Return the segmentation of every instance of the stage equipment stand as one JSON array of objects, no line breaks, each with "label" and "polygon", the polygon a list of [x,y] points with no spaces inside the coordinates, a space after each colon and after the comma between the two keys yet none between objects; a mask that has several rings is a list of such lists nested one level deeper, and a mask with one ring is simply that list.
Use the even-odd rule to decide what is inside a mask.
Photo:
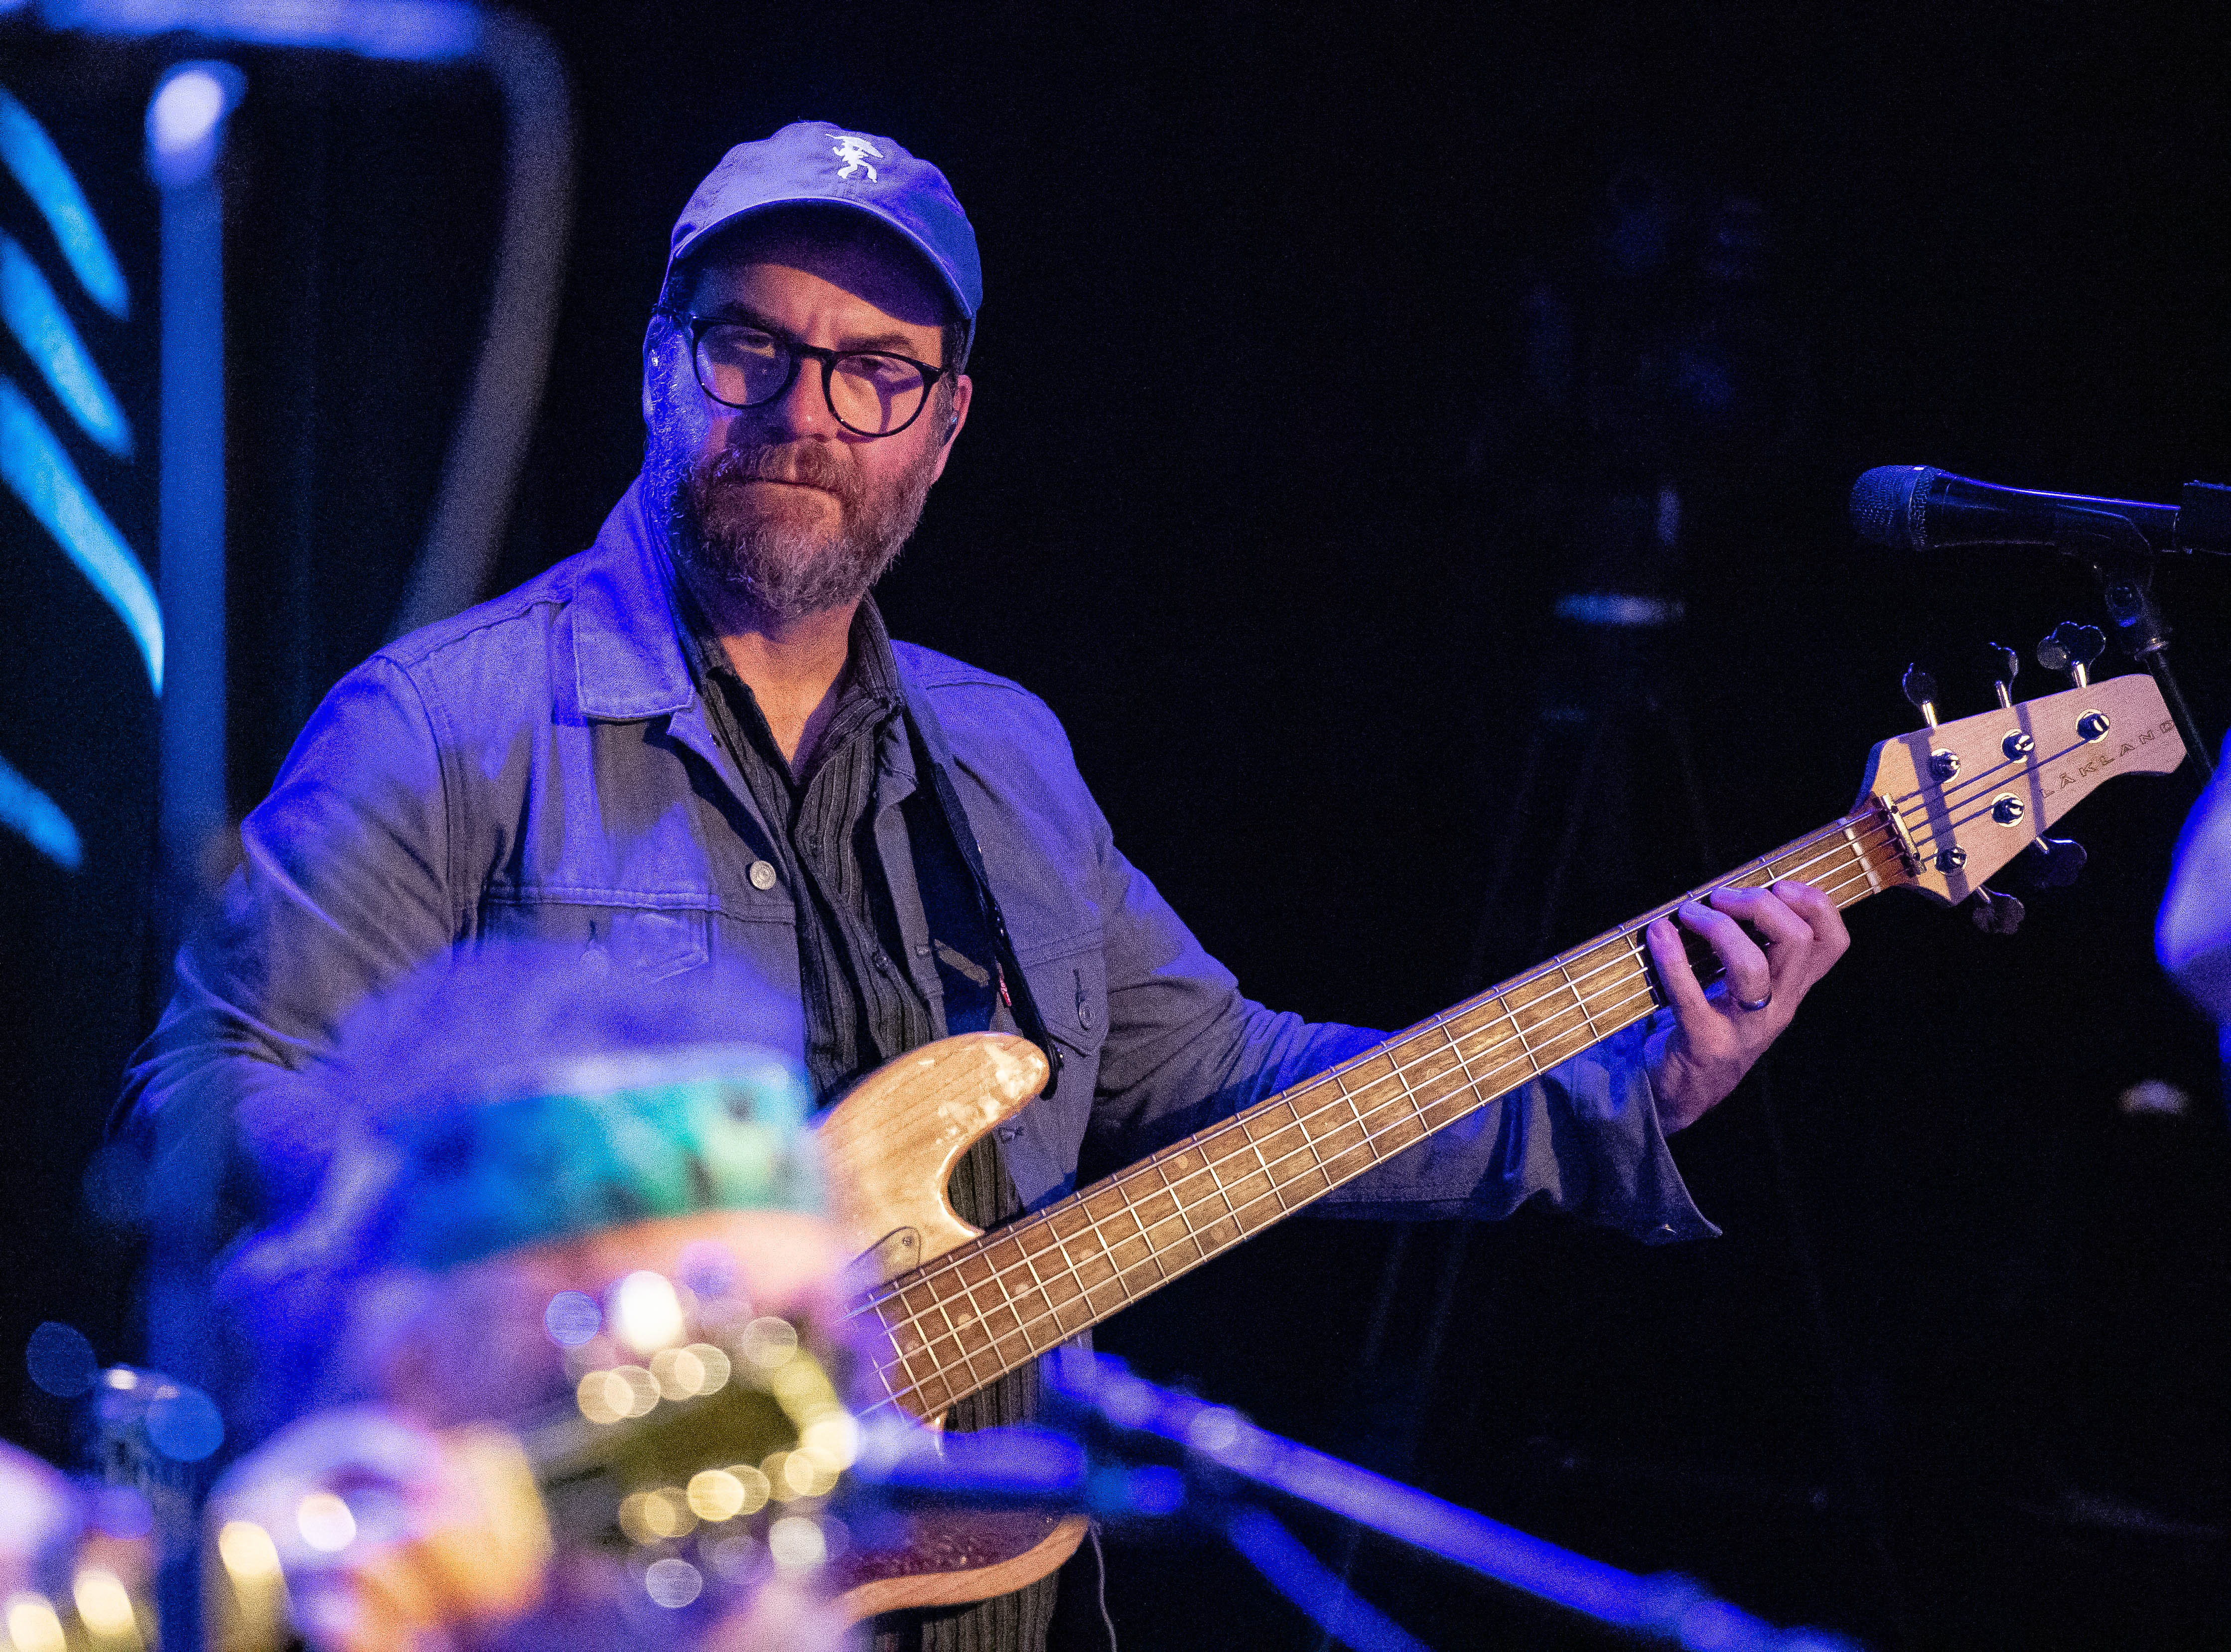
[{"label": "stage equipment stand", "polygon": [[[1480,585],[1514,611],[1483,616],[1483,627],[1537,639],[1536,648],[1486,649],[1500,683],[1531,680],[1532,704],[1475,700],[1481,745],[1474,793],[1485,821],[1486,871],[1460,991],[1469,995],[1675,891],[1722,873],[1689,726],[1689,552],[1702,516],[1712,545],[1758,532],[1749,479],[1781,467],[1804,433],[1810,386],[1783,309],[1771,290],[1765,211],[1739,192],[1646,160],[1620,166],[1606,190],[1587,248],[1521,279],[1516,321],[1518,368],[1506,397],[1484,410],[1470,460],[1484,501]],[[1409,1464],[1460,1291],[1470,1229],[1461,1225],[1445,1242],[1428,1330],[1415,1347],[1391,1347],[1380,1326],[1413,1247],[1406,1231],[1392,1241],[1358,1378],[1359,1395],[1402,1392],[1393,1437],[1366,1442],[1373,1462]],[[1841,1361],[1834,1349],[1800,1201],[1762,1065],[1744,1105],[1758,1109],[1808,1314],[1833,1389],[1845,1478],[1894,1621],[1904,1616]],[[1475,1318],[1495,1306],[1468,1300],[1464,1313]]]}]

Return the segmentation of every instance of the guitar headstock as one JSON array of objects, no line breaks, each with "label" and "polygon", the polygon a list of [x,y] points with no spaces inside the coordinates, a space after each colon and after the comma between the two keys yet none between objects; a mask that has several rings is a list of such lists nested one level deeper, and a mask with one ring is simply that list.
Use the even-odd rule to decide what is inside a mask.
[{"label": "guitar headstock", "polygon": [[1902,831],[1912,885],[1947,904],[1963,900],[2104,781],[2127,772],[2170,772],[2182,762],[2186,751],[2156,682],[2136,672],[1919,730],[1880,743],[1871,756],[1860,799],[1885,804]]}]

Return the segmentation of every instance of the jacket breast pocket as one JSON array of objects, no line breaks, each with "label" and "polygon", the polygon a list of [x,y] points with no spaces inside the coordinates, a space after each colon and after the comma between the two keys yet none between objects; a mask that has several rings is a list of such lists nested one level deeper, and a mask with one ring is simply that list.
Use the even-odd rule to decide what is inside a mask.
[{"label": "jacket breast pocket", "polygon": [[480,933],[486,939],[543,941],[559,947],[578,947],[591,966],[618,968],[648,980],[663,979],[703,965],[708,959],[708,913],[701,909],[585,904],[543,900],[492,900],[482,910]]},{"label": "jacket breast pocket", "polygon": [[1017,959],[1029,981],[1034,1001],[1052,1036],[1064,1045],[1070,1056],[1083,1058],[1096,1066],[1107,1029],[1107,987],[1105,961],[1098,930],[1023,951]]}]

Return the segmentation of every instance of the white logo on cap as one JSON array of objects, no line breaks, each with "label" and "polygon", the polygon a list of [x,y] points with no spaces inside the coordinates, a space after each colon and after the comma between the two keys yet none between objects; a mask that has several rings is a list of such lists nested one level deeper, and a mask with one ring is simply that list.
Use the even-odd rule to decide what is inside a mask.
[{"label": "white logo on cap", "polygon": [[833,155],[846,164],[836,174],[839,178],[851,179],[863,171],[870,182],[880,181],[876,168],[869,164],[869,158],[879,159],[884,158],[882,152],[866,138],[847,133],[827,133],[834,141]]}]

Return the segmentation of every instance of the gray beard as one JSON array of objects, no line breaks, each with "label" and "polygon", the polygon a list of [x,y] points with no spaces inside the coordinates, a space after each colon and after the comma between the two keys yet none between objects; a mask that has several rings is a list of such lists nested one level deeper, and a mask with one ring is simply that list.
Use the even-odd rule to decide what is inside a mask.
[{"label": "gray beard", "polygon": [[[726,451],[706,462],[654,463],[645,468],[656,502],[663,502],[669,545],[685,571],[742,599],[758,618],[784,623],[861,600],[896,558],[919,521],[932,478],[936,449],[932,448],[878,500],[866,497],[854,472],[811,443],[791,448]],[[758,515],[743,506],[743,481],[755,475],[773,475],[828,488],[840,500],[840,525],[834,532],[805,528]]]}]

